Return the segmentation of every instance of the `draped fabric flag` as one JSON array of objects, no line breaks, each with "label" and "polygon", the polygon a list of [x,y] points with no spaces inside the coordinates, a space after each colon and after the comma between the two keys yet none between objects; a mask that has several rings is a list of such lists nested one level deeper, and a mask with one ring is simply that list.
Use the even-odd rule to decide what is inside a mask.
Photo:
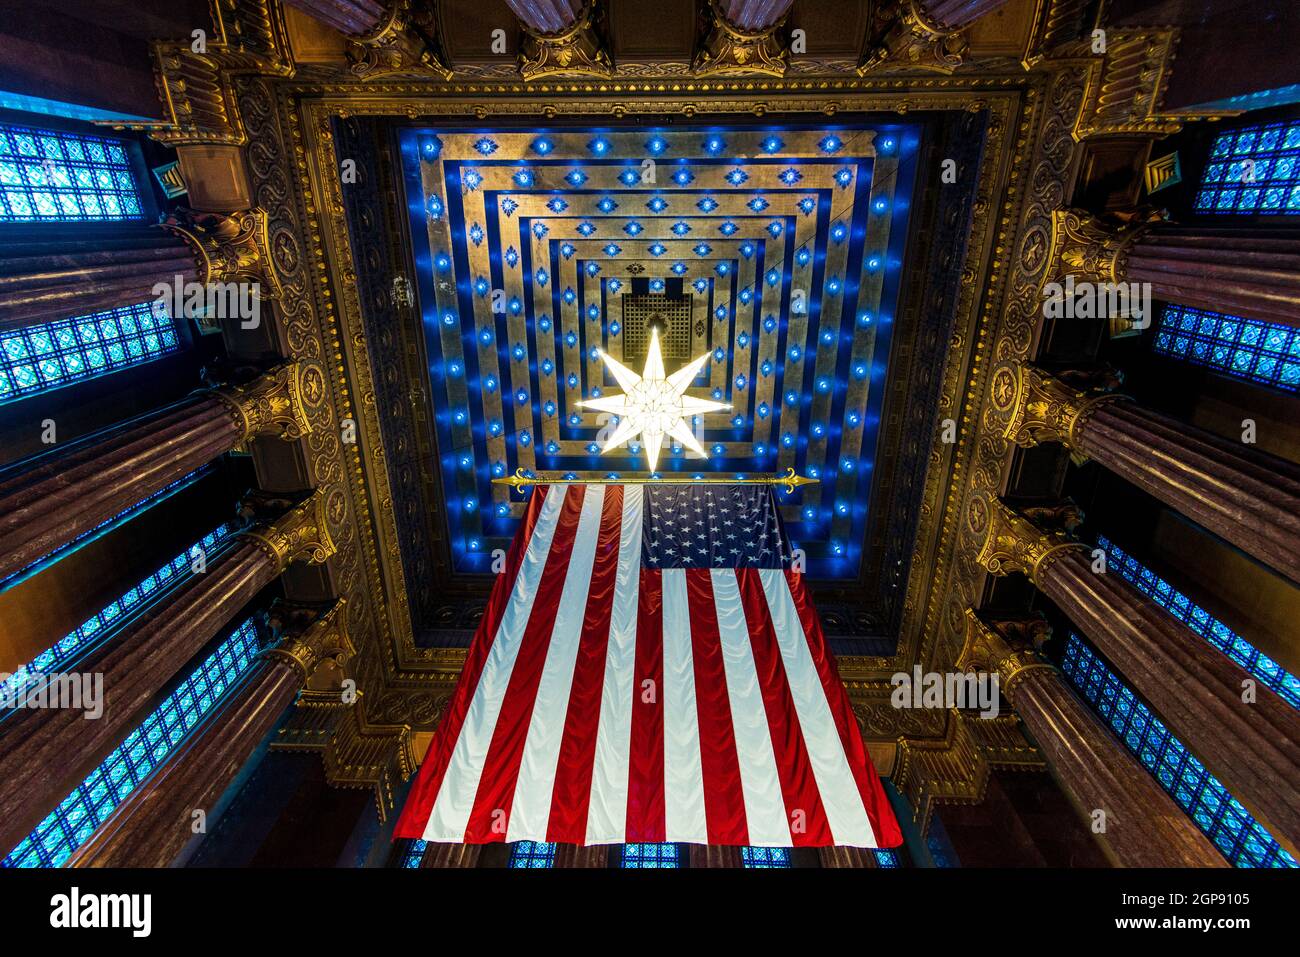
[{"label": "draped fabric flag", "polygon": [[902,838],[866,749],[801,575],[790,568],[790,551],[770,486],[688,485],[560,485],[536,488],[470,648],[462,675],[396,828],[396,836],[459,844],[527,840],[584,844],[678,842],[723,845],[892,847]]}]

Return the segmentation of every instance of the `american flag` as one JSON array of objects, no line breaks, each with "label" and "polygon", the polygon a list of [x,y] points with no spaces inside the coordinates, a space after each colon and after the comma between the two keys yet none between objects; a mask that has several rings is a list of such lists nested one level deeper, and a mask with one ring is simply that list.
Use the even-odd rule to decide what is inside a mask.
[{"label": "american flag", "polygon": [[561,485],[537,487],[469,651],[462,675],[396,828],[396,836],[454,843],[541,841],[583,844],[662,842],[763,846],[897,846],[902,836],[868,756],[817,616],[791,557],[772,489],[757,485],[682,484],[678,485]]}]

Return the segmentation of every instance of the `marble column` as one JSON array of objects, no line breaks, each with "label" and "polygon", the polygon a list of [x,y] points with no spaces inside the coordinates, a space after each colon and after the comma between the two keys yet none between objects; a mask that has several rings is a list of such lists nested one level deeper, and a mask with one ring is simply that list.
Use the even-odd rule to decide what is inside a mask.
[{"label": "marble column", "polygon": [[373,30],[386,15],[386,4],[380,0],[285,0],[286,5],[296,8],[346,35],[359,36]]},{"label": "marble column", "polygon": [[1079,461],[1091,458],[1271,568],[1300,584],[1300,466],[1216,436],[1140,406],[1120,395],[1083,392],[1035,368],[1006,362],[995,369],[991,379],[991,403],[1007,438],[1026,448],[1042,442],[1063,442]]},{"label": "marble column", "polygon": [[608,866],[608,845],[598,845],[580,846],[572,844],[559,844],[556,849],[554,867],[559,868],[604,868]]},{"label": "marble column", "polygon": [[[956,664],[959,670],[998,674],[1001,696],[1015,709],[1049,763],[1056,778],[1113,864],[1126,867],[1227,867],[1227,862],[1192,821],[1070,688],[1056,669],[1038,654],[1036,648],[1051,635],[1045,619],[985,620],[968,608],[965,646]],[[1104,812],[1104,830],[1096,830],[1093,813]]]},{"label": "marble column", "polygon": [[100,680],[102,714],[95,720],[86,719],[86,710],[73,708],[17,709],[0,726],[0,811],[0,846],[13,847],[125,736],[166,683],[292,561],[325,562],[335,551],[326,522],[324,492],[318,491],[272,523],[243,531],[206,561],[206,570],[189,576],[114,635],[76,662],[71,673]]},{"label": "marble column", "polygon": [[429,843],[420,862],[420,868],[472,868],[477,866],[483,845],[469,844]]},{"label": "marble column", "polygon": [[220,705],[163,764],[124,801],[65,865],[71,867],[166,867],[178,863],[178,857],[196,838],[194,828],[195,810],[209,816],[236,777],[308,679],[325,660],[333,660],[341,669],[355,652],[347,632],[346,602],[341,599],[305,626],[301,621],[280,628],[276,644],[263,652]]},{"label": "marble column", "polygon": [[1300,713],[1250,674],[1116,574],[1093,572],[1090,549],[1058,532],[1045,532],[998,501],[982,502],[971,509],[971,522],[982,525],[985,539],[977,561],[993,574],[1024,573],[1125,677],[1201,761],[1293,854],[1300,845],[1300,807],[1293,799],[1300,790]]},{"label": "marble column", "polygon": [[736,846],[723,846],[690,844],[689,849],[689,867],[694,868],[743,868],[743,861],[740,848]]},{"label": "marble column", "polygon": [[452,76],[438,38],[435,5],[431,0],[284,0],[290,5],[332,27],[349,38],[347,57],[349,71],[364,80],[391,74],[428,74],[444,79]]},{"label": "marble column", "polygon": [[131,241],[116,241],[112,247],[38,252],[0,260],[0,330],[18,328],[155,300],[154,287],[162,282],[173,288],[178,280],[183,284],[199,280],[198,266],[189,246],[182,238],[152,226]]},{"label": "marble column", "polygon": [[848,846],[827,846],[818,849],[821,866],[825,868],[878,868],[878,863],[871,849]]},{"label": "marble column", "polygon": [[0,476],[0,580],[23,569],[207,463],[256,436],[273,435],[292,441],[312,431],[308,413],[324,402],[324,377],[318,365],[288,362],[245,385],[201,392],[163,409],[108,428],[50,452],[16,464]]},{"label": "marble column", "polygon": [[1062,282],[1068,274],[1078,283],[1150,283],[1153,298],[1191,307],[1300,327],[1300,230],[1289,228],[1261,228],[1183,227],[1157,221],[1113,226],[1077,209],[1054,211],[1045,281]]},{"label": "marble column", "polygon": [[961,31],[979,18],[1003,6],[1008,0],[891,0],[882,6],[886,28],[869,39],[864,56],[858,68],[858,73],[865,74],[887,64],[903,65],[949,74],[962,63],[969,44]]},{"label": "marble column", "polygon": [[573,75],[608,77],[614,73],[613,63],[598,24],[603,15],[601,0],[505,0],[519,22],[523,32],[519,63],[521,74],[526,81],[546,76]]}]

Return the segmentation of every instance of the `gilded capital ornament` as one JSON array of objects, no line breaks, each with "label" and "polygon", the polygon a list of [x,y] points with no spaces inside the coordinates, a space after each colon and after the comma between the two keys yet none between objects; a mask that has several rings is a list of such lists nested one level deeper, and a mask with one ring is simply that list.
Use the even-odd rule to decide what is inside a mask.
[{"label": "gilded capital ornament", "polygon": [[894,0],[882,7],[877,17],[886,25],[877,33],[878,39],[868,44],[867,51],[857,69],[860,76],[885,68],[918,68],[950,75],[961,63],[969,45],[962,31],[946,27],[927,15],[920,0]]},{"label": "gilded capital ornament", "polygon": [[565,29],[553,32],[541,32],[526,24],[521,24],[524,36],[519,62],[520,73],[525,81],[560,75],[572,75],[604,78],[614,75],[614,66],[599,29],[603,19],[603,11],[599,0],[589,0],[578,14],[574,23]]},{"label": "gilded capital ornament", "polygon": [[388,0],[384,17],[368,32],[351,40],[346,51],[350,72],[362,80],[395,74],[433,76],[443,79],[450,79],[454,73],[445,64],[439,48],[436,20],[431,4],[420,3],[414,4],[409,0]]},{"label": "gilded capital ornament", "polygon": [[322,564],[335,554],[336,547],[328,528],[325,491],[317,488],[306,500],[290,509],[282,516],[269,524],[259,525],[240,533],[241,537],[254,541],[273,558],[280,570],[297,561],[306,561],[311,564]]},{"label": "gilded capital ornament", "polygon": [[1131,223],[1120,226],[1112,226],[1081,210],[1066,209],[1052,211],[1051,232],[1044,283],[1063,283],[1066,276],[1072,276],[1076,282],[1110,283],[1116,284],[1126,281],[1128,256],[1133,244],[1150,229],[1147,223]]},{"label": "gilded capital ornament", "polygon": [[1031,447],[1044,442],[1060,442],[1073,452],[1079,448],[1079,431],[1088,418],[1102,405],[1128,399],[1123,395],[1081,391],[1034,367],[1013,361],[1004,361],[995,368],[990,378],[990,415],[1002,425],[1002,435],[1022,447]]},{"label": "gilded capital ornament", "polygon": [[254,436],[275,436],[286,441],[296,440],[312,432],[310,411],[319,408],[325,399],[325,380],[323,372],[316,363],[294,360],[282,364],[244,385],[228,386],[213,391],[212,395],[229,409],[241,431],[241,444]]},{"label": "gilded capital ornament", "polygon": [[1056,671],[1054,667],[1037,651],[1051,635],[1051,627],[1042,616],[1031,616],[985,620],[973,608],[967,608],[965,614],[966,625],[964,646],[956,661],[957,669],[966,672],[974,671],[995,672],[999,675],[999,688],[1009,701],[1013,699],[1015,686],[1029,673],[1036,670]]},{"label": "gilded capital ornament", "polygon": [[709,11],[711,22],[703,44],[696,54],[693,64],[693,71],[699,75],[733,76],[759,74],[779,77],[784,76],[789,64],[789,48],[780,35],[789,13],[784,14],[774,23],[759,30],[746,30],[732,23],[727,17],[719,0],[710,0]]},{"label": "gilded capital ornament", "polygon": [[356,652],[348,631],[347,601],[341,597],[328,610],[318,614],[318,609],[277,600],[268,613],[268,621],[281,638],[280,643],[262,652],[265,657],[286,661],[299,670],[304,680],[310,677],[325,660],[333,660],[341,671],[346,671],[349,662]]},{"label": "gilded capital ornament", "polygon": [[278,299],[282,293],[282,287],[272,259],[267,214],[257,208],[225,214],[202,213],[191,210],[179,210],[163,222],[162,226],[185,240],[196,260],[198,274],[203,284],[234,283],[256,283],[259,299]]},{"label": "gilded capital ornament", "polygon": [[1046,532],[995,498],[986,509],[980,513],[985,526],[985,538],[976,561],[992,574],[1002,576],[1018,572],[1027,575],[1036,585],[1043,571],[1067,551],[1087,551],[1087,546],[1070,538],[1062,531]]}]

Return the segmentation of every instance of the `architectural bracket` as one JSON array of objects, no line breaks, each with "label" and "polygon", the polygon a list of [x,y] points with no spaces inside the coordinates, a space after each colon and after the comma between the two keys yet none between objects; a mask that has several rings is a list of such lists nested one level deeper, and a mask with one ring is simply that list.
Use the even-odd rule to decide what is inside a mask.
[{"label": "architectural bracket", "polygon": [[951,30],[936,22],[924,12],[917,0],[893,0],[880,11],[878,22],[886,24],[870,41],[857,70],[859,75],[898,69],[920,69],[949,75],[963,63],[968,44],[963,30]]},{"label": "architectural bracket", "polygon": [[432,4],[414,3],[410,0],[390,0],[385,15],[375,27],[367,33],[351,39],[346,50],[350,72],[363,80],[394,75],[433,76],[443,79],[450,79],[454,72],[446,66],[446,58],[441,53]]},{"label": "architectural bracket", "polygon": [[603,9],[599,0],[588,0],[570,27],[554,32],[541,32],[526,24],[521,24],[524,38],[519,60],[520,73],[525,81],[556,76],[583,76],[604,78],[614,75],[614,65],[603,36]]},{"label": "architectural bracket", "polygon": [[1018,572],[1025,574],[1036,584],[1043,570],[1058,559],[1066,551],[1088,551],[1086,544],[1071,539],[1062,531],[1044,531],[997,499],[993,499],[991,503],[977,507],[984,510],[985,538],[976,561],[991,574],[1002,576]]},{"label": "architectural bracket", "polygon": [[1001,429],[1003,437],[1026,449],[1045,442],[1063,443],[1076,455],[1079,448],[1078,429],[1101,405],[1124,400],[1128,397],[1112,393],[1095,393],[1078,390],[1032,366],[1012,361],[1004,361],[995,368],[990,378],[990,417]]},{"label": "architectural bracket", "polygon": [[318,489],[305,500],[268,525],[260,525],[240,533],[241,537],[255,542],[276,561],[278,568],[284,569],[294,562],[302,560],[312,564],[322,564],[335,554],[336,547],[328,527],[324,491]]},{"label": "architectural bracket", "polygon": [[757,31],[744,29],[729,21],[719,0],[710,0],[709,9],[710,25],[702,45],[694,57],[693,71],[700,76],[740,76],[756,74],[783,77],[789,65],[789,47],[781,35],[789,13],[783,15],[774,23]]}]

